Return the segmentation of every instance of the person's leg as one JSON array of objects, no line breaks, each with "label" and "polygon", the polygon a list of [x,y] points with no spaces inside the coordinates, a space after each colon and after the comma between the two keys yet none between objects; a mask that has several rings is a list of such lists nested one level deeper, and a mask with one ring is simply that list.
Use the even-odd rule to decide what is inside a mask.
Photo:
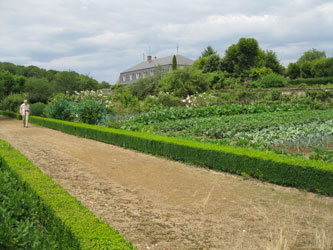
[{"label": "person's leg", "polygon": [[28,127],[28,126],[29,112],[26,112],[26,122],[25,120],[26,124],[25,126]]},{"label": "person's leg", "polygon": [[22,121],[23,119],[23,127],[25,127],[26,113],[27,112],[23,112]]}]

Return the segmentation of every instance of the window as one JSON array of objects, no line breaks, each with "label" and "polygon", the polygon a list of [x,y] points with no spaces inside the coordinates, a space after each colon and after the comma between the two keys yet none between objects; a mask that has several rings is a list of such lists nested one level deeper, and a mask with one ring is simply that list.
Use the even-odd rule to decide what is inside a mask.
[{"label": "window", "polygon": [[139,79],[140,77],[140,73],[136,73],[136,79]]},{"label": "window", "polygon": [[124,74],[123,78],[123,82],[127,81],[126,80],[126,76]]},{"label": "window", "polygon": [[146,76],[146,72],[143,72],[142,75],[143,78],[147,77]]},{"label": "window", "polygon": [[152,71],[150,71],[150,76],[153,76],[154,74],[154,72]]},{"label": "window", "polygon": [[132,81],[132,79],[133,75],[131,73],[129,77],[130,81]]}]

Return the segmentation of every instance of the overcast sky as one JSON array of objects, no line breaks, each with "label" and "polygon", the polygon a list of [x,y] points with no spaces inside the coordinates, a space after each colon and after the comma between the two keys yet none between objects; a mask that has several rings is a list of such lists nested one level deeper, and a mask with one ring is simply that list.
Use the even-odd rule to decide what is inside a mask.
[{"label": "overcast sky", "polygon": [[175,54],[177,45],[179,45],[179,54],[196,60],[209,44],[222,56],[227,48],[242,37],[252,37],[257,39],[261,48],[275,51],[285,67],[290,61],[295,61],[306,51],[313,48],[326,52],[327,57],[333,55],[333,0],[328,0],[237,0],[230,1],[222,0],[162,0],[148,1],[120,0],[0,0],[0,60],[22,65],[35,65],[46,69],[73,70],[83,74],[89,74],[99,81],[116,82],[120,72],[135,65],[143,60],[143,53],[147,55],[150,47],[152,56],[162,57]]}]

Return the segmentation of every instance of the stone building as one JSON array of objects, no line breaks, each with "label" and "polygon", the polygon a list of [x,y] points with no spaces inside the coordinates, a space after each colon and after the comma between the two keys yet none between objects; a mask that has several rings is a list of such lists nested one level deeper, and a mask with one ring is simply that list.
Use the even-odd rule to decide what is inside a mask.
[{"label": "stone building", "polygon": [[[150,76],[153,76],[155,71],[158,66],[160,66],[163,71],[166,72],[171,72],[172,70],[172,63],[173,55],[161,58],[156,58],[156,56],[153,60],[152,56],[148,56],[146,61],[140,63],[120,73],[119,80],[118,78],[118,83],[123,84],[131,83],[135,82],[140,79],[143,78]],[[185,66],[190,66],[193,64],[193,60],[192,60],[181,55],[176,55],[176,57],[178,68],[182,68]]]}]

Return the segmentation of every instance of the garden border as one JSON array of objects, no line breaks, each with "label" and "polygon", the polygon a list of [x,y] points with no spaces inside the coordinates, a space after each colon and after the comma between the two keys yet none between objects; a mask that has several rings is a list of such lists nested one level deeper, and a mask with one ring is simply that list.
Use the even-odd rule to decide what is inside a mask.
[{"label": "garden border", "polygon": [[215,170],[228,172],[240,175],[245,174],[261,180],[285,186],[292,186],[301,189],[328,195],[333,195],[333,164],[321,161],[310,160],[282,155],[276,153],[244,148],[217,145],[183,139],[168,137],[145,133],[115,129],[85,124],[38,117],[31,117],[31,122],[41,126],[61,131],[70,134],[111,144],[155,155],[162,156],[167,158],[210,168]]},{"label": "garden border", "polygon": [[37,218],[43,225],[55,235],[58,240],[71,249],[135,249],[130,242],[127,242],[123,236],[118,232],[92,213],[90,210],[83,205],[74,197],[70,195],[67,191],[45,174],[8,143],[0,139],[0,166],[9,170],[18,180],[21,185],[25,186],[26,190],[38,201],[39,206],[31,209],[38,209],[39,218]]}]

